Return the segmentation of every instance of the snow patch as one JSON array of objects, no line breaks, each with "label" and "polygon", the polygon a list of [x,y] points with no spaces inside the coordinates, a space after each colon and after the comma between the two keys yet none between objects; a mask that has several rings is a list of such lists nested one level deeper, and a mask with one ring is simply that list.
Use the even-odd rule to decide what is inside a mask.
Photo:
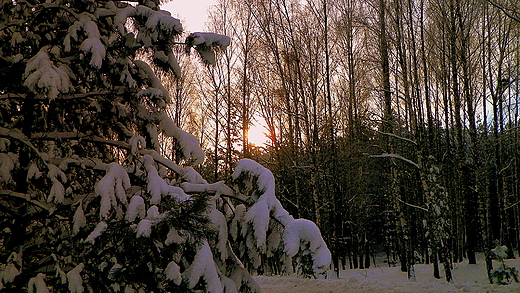
[{"label": "snow patch", "polygon": [[84,288],[83,287],[83,283],[82,278],[80,274],[84,267],[84,263],[81,263],[78,265],[73,269],[67,273],[68,286],[70,293],[83,293]]},{"label": "snow patch", "polygon": [[107,228],[108,226],[106,222],[102,221],[98,223],[95,228],[88,236],[85,240],[84,242],[87,243],[94,244],[96,238],[100,236]]},{"label": "snow patch", "polygon": [[127,205],[126,189],[130,188],[131,184],[126,169],[118,164],[114,162],[109,164],[106,171],[106,175],[95,185],[95,194],[102,197],[101,198],[100,217],[104,219],[108,218],[110,210],[117,207],[118,201],[125,205]]},{"label": "snow patch", "polygon": [[87,224],[86,219],[82,205],[81,201],[80,203],[74,214],[73,219],[73,233],[75,236],[78,232],[79,234],[80,229],[86,226]]},{"label": "snow patch", "polygon": [[204,241],[202,245],[197,252],[195,256],[194,260],[190,266],[183,274],[183,278],[187,280],[190,289],[193,289],[198,282],[201,277],[205,280],[206,288],[207,292],[218,293],[223,292],[222,284],[218,275],[217,270],[210,247],[207,241]]},{"label": "snow patch", "polygon": [[182,275],[181,277],[180,267],[173,261],[171,261],[167,266],[164,272],[165,275],[167,280],[173,281],[176,285],[180,285],[182,281]]},{"label": "snow patch", "polygon": [[16,162],[17,161],[13,157],[6,153],[0,153],[0,182],[8,182],[12,180],[12,176],[11,173],[14,168],[15,168]]},{"label": "snow patch", "polygon": [[28,285],[28,293],[49,293],[49,290],[46,285],[44,281],[45,277],[45,275],[41,273],[40,273],[35,277],[30,279]]},{"label": "snow patch", "polygon": [[145,219],[146,208],[144,199],[140,196],[138,195],[134,195],[136,196],[133,196],[128,207],[126,216],[126,220],[130,222],[134,222],[137,218],[141,219]]}]

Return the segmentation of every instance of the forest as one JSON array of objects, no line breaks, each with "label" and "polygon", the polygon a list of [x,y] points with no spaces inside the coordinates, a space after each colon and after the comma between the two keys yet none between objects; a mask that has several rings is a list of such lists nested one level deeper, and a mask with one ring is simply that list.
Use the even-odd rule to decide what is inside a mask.
[{"label": "forest", "polygon": [[[162,9],[163,0],[107,1],[77,0],[0,0],[0,290],[7,292],[261,292],[253,275],[296,275],[324,279],[345,270],[374,267],[376,255],[385,255],[387,266],[397,266],[413,280],[415,264],[431,264],[435,278],[452,281],[452,268],[460,262],[475,264],[482,253],[490,283],[501,283],[505,278],[518,280],[518,270],[505,266],[504,259],[519,257],[520,243],[520,112],[520,6],[513,0],[217,0],[210,10],[206,32],[187,32],[181,21]],[[264,127],[268,142],[255,145],[248,132],[255,127]]]},{"label": "forest", "polygon": [[[240,1],[220,0],[211,10],[207,29],[232,37],[231,46],[216,60],[218,65],[202,73],[185,69],[187,78],[171,85],[177,94],[171,110],[175,117],[201,139],[210,158],[202,171],[215,181],[227,178],[239,157],[253,158],[271,170],[276,176],[278,197],[291,213],[316,222],[332,252],[335,269],[369,267],[374,253],[386,253],[389,263],[399,263],[403,271],[413,274],[413,263],[433,263],[438,277],[440,263],[448,272],[453,263],[465,261],[476,263],[475,253],[485,253],[489,272],[493,271],[490,251],[498,245],[508,247],[508,257],[513,258],[519,245],[519,116],[520,8],[515,1],[430,0],[347,0],[325,1],[256,0]],[[259,120],[265,127],[269,142],[263,146],[248,143],[248,131]]]}]

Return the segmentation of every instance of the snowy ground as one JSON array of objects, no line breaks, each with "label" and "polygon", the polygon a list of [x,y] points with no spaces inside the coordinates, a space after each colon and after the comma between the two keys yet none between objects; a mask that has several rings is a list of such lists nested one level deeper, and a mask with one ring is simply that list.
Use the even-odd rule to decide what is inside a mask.
[{"label": "snowy ground", "polygon": [[[469,265],[465,262],[454,265],[453,275],[454,281],[448,284],[444,279],[436,280],[433,276],[432,265],[415,265],[416,281],[408,281],[406,273],[401,272],[399,267],[389,267],[385,264],[381,263],[368,269],[345,270],[340,272],[340,278],[333,277],[325,280],[307,279],[302,279],[291,276],[285,277],[273,277],[259,276],[255,278],[265,293],[287,293],[291,292],[302,293],[335,293],[390,292],[399,293],[418,292],[422,293],[447,292],[520,292],[520,284],[516,283],[503,286],[488,284],[484,263],[481,256],[476,265]],[[520,259],[506,261],[506,265],[520,269]],[[500,264],[494,263],[495,269]]]}]

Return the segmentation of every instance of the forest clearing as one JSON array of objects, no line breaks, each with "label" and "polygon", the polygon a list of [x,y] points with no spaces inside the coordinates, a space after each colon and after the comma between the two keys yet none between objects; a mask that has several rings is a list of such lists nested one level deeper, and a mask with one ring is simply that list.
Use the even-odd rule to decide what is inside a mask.
[{"label": "forest clearing", "polygon": [[[477,254],[478,260],[477,265],[470,265],[466,263],[454,264],[453,281],[449,283],[442,279],[433,278],[431,265],[415,265],[416,280],[409,280],[404,272],[395,267],[389,267],[387,263],[383,262],[384,256],[376,258],[376,266],[369,269],[357,269],[341,271],[339,280],[332,271],[329,279],[322,280],[312,279],[303,279],[293,276],[287,277],[274,276],[270,277],[262,276],[255,277],[263,292],[276,293],[289,293],[293,292],[308,293],[374,293],[378,292],[399,293],[412,293],[416,292],[427,293],[462,292],[488,293],[511,292],[520,292],[520,284],[503,285],[489,284],[487,277],[485,265],[483,261],[485,257],[481,254]],[[508,266],[520,268],[520,261],[516,259],[506,261]]]}]

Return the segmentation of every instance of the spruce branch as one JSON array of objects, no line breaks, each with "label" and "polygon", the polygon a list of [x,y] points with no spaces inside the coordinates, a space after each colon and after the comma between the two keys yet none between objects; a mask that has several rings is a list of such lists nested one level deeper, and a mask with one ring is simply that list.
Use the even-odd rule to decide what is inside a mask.
[{"label": "spruce branch", "polygon": [[[54,210],[55,210],[54,207],[49,206],[46,204],[39,201],[33,200],[29,194],[27,194],[16,192],[9,190],[0,190],[0,195],[4,198],[12,197],[25,200],[27,202],[48,212],[49,214],[53,214]],[[61,220],[66,220],[67,218],[55,214],[56,217]]]}]

